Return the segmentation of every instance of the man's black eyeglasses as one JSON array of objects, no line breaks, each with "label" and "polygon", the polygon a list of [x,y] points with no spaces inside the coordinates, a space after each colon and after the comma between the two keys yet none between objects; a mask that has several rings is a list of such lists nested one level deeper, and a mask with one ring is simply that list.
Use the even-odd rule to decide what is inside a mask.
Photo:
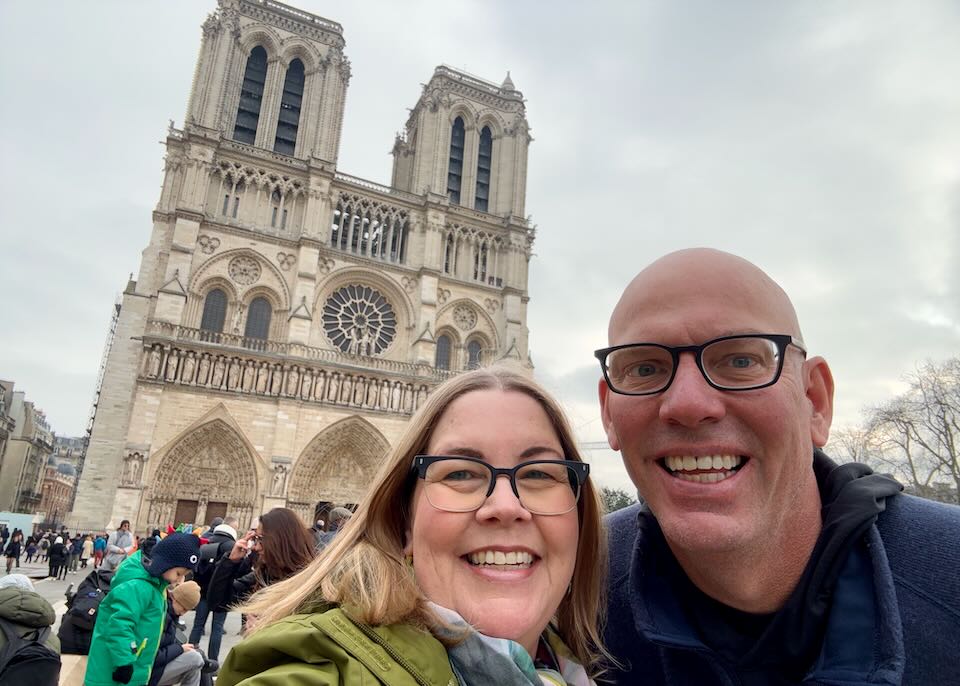
[{"label": "man's black eyeglasses", "polygon": [[599,361],[608,387],[615,393],[627,395],[650,395],[665,391],[674,380],[681,353],[693,353],[699,370],[709,385],[716,389],[728,391],[743,391],[763,388],[775,384],[781,375],[787,346],[793,345],[805,356],[807,352],[801,343],[787,334],[746,334],[715,338],[700,345],[678,346],[667,346],[655,343],[638,343],[615,346],[598,350],[594,354]]}]

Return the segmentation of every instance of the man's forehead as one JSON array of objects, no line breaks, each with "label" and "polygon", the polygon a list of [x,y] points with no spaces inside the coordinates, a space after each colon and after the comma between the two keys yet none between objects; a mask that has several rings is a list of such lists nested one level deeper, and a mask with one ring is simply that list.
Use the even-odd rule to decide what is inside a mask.
[{"label": "man's forehead", "polygon": [[734,333],[787,333],[800,337],[800,331],[792,304],[778,284],[752,263],[733,255],[710,249],[693,249],[670,254],[658,260],[639,273],[626,288],[611,317],[609,329],[610,344],[627,342],[619,339],[625,336],[632,338],[650,329],[660,335],[674,335],[695,340],[705,336],[719,336]]}]

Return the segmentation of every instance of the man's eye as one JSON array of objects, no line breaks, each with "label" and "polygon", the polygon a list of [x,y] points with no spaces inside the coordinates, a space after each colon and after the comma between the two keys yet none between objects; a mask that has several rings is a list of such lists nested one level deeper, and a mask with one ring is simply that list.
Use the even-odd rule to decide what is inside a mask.
[{"label": "man's eye", "polygon": [[735,368],[742,369],[748,368],[754,365],[755,361],[752,357],[746,356],[735,356],[730,358],[729,363],[730,366]]},{"label": "man's eye", "polygon": [[647,377],[655,375],[658,373],[658,368],[655,364],[649,363],[639,363],[633,365],[626,370],[626,375],[636,377]]}]

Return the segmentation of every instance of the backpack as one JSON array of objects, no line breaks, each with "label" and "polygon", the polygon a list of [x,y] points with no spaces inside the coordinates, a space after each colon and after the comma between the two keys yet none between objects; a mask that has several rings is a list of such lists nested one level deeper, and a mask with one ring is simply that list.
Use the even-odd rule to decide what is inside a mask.
[{"label": "backpack", "polygon": [[113,573],[105,570],[95,570],[89,574],[79,586],[77,592],[70,602],[67,612],[70,616],[74,625],[86,630],[93,631],[100,603],[109,591]]},{"label": "backpack", "polygon": [[0,653],[0,686],[23,686],[23,684],[35,684],[39,686],[54,686],[58,683],[60,670],[60,656],[44,643],[50,633],[50,627],[35,629],[22,637],[16,625],[0,617],[0,629],[7,640]]},{"label": "backpack", "polygon": [[221,542],[212,542],[201,545],[199,551],[197,569],[193,577],[202,588],[206,588],[212,577],[214,568],[221,555]]}]

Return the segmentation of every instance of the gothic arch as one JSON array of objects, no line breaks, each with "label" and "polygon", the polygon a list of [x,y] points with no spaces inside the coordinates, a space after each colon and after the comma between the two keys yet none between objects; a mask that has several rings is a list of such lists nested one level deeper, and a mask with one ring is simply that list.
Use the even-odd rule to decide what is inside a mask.
[{"label": "gothic arch", "polygon": [[[465,346],[467,339],[479,336],[489,343],[491,348],[501,350],[497,328],[493,320],[482,306],[468,298],[460,298],[447,304],[438,311],[436,317],[436,327],[438,332],[442,329],[459,329],[464,332],[458,336]],[[453,314],[456,308],[462,305],[466,305],[476,314],[477,318],[475,326],[465,331],[454,322]]]},{"label": "gothic arch", "polygon": [[308,74],[317,69],[323,58],[316,49],[304,40],[296,36],[292,36],[284,40],[281,51],[280,58],[285,68],[288,68],[290,64],[293,60],[298,58],[303,62],[306,74]]},{"label": "gothic arch", "polygon": [[376,427],[362,417],[350,416],[328,427],[320,433],[307,445],[294,465],[288,489],[288,507],[299,513],[306,522],[312,521],[314,505],[321,499],[341,505],[347,503],[360,503],[391,446]]},{"label": "gothic arch", "polygon": [[448,115],[448,125],[447,138],[449,141],[449,127],[452,127],[455,121],[458,116],[462,118],[464,123],[465,131],[469,132],[476,129],[477,121],[477,113],[469,101],[457,101],[451,108]]},{"label": "gothic arch", "polygon": [[268,63],[272,60],[277,58],[280,53],[280,47],[282,40],[276,32],[271,28],[261,24],[257,24],[241,29],[241,34],[238,40],[238,44],[241,51],[245,57],[258,45],[264,48],[267,54]]},{"label": "gothic arch", "polygon": [[216,418],[185,431],[161,451],[150,481],[151,485],[148,501],[147,526],[160,526],[174,522],[178,501],[197,501],[197,518],[203,520],[207,502],[227,503],[227,511],[240,519],[241,525],[248,524],[257,507],[259,490],[259,463],[247,441],[223,419]]},{"label": "gothic arch", "polygon": [[502,136],[506,127],[502,117],[500,114],[491,110],[487,110],[480,113],[478,117],[477,130],[481,132],[484,126],[489,126],[494,140]]},{"label": "gothic arch", "polygon": [[288,284],[278,268],[265,256],[256,251],[245,248],[239,248],[225,251],[208,259],[197,268],[191,278],[189,287],[192,292],[199,292],[199,285],[215,277],[219,277],[224,280],[228,280],[228,265],[233,258],[241,255],[251,257],[256,260],[261,269],[261,276],[259,280],[248,287],[234,287],[238,300],[244,299],[248,289],[264,287],[274,293],[278,301],[278,311],[288,311],[290,307],[290,296]]}]

